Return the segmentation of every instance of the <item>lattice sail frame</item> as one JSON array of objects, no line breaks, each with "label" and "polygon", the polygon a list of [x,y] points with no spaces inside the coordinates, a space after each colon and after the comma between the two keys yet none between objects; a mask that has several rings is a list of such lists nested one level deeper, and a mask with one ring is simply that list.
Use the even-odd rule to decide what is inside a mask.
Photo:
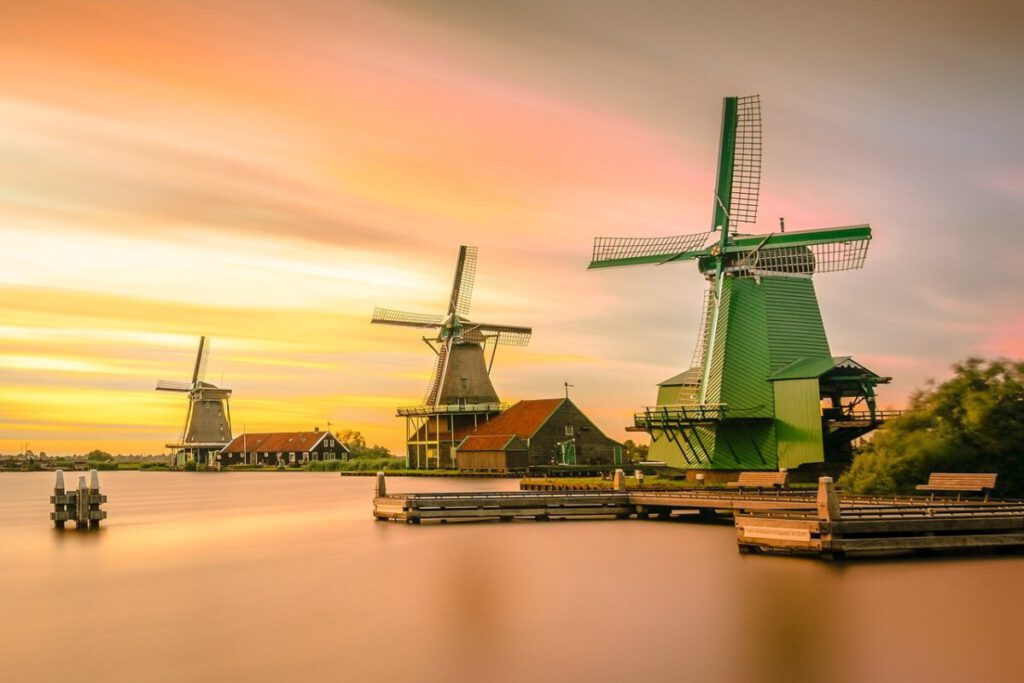
[{"label": "lattice sail frame", "polygon": [[762,148],[762,121],[759,94],[737,98],[737,123],[735,145],[733,157],[733,172],[730,207],[730,228],[739,223],[756,224],[761,174]]},{"label": "lattice sail frame", "polygon": [[840,242],[833,242],[814,244],[806,246],[769,246],[743,253],[725,270],[737,276],[748,277],[771,274],[803,275],[808,276],[817,273],[838,272],[863,268],[871,238],[866,238]]},{"label": "lattice sail frame", "polygon": [[712,233],[710,231],[686,235],[659,237],[595,237],[593,247],[592,262],[613,261],[630,258],[645,258],[673,254],[683,255],[688,252],[696,251],[704,247]]},{"label": "lattice sail frame", "polygon": [[463,318],[468,318],[477,268],[478,256],[478,248],[474,246],[467,246],[464,251],[465,257],[460,261],[458,278],[453,288],[451,308],[456,315]]},{"label": "lattice sail frame", "polygon": [[383,323],[400,324],[428,328],[439,327],[444,321],[444,315],[413,313],[380,307],[376,307],[374,311],[371,322],[376,323]]}]

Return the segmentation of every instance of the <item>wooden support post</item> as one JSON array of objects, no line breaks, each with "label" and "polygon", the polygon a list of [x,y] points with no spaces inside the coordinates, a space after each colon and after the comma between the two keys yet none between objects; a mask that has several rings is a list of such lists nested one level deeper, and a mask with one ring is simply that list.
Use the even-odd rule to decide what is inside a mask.
[{"label": "wooden support post", "polygon": [[616,469],[613,478],[613,487],[612,487],[614,491],[626,491],[625,481],[625,477],[623,469]]},{"label": "wooden support post", "polygon": [[56,478],[53,501],[54,507],[54,513],[53,515],[55,527],[59,529],[64,529],[65,525],[64,513],[66,512],[66,503],[64,502],[65,492],[63,474],[62,469],[56,469]]},{"label": "wooden support post", "polygon": [[820,528],[821,555],[822,559],[840,559],[845,555],[844,551],[836,548],[834,544],[835,538],[833,531],[833,525],[841,519],[841,508],[832,477],[820,477],[819,482],[816,502]]},{"label": "wooden support post", "polygon": [[75,519],[76,525],[76,529],[85,527],[88,521],[89,515],[89,492],[85,475],[79,477],[77,494]]},{"label": "wooden support post", "polygon": [[819,520],[830,522],[839,520],[841,517],[841,510],[839,500],[835,490],[835,486],[831,477],[820,477],[817,494],[817,509]]},{"label": "wooden support post", "polygon": [[86,508],[88,512],[88,527],[94,529],[99,527],[100,519],[99,511],[100,505],[100,497],[98,470],[92,469],[90,473],[90,487],[87,498],[88,502]]},{"label": "wooden support post", "polygon": [[379,471],[376,475],[376,480],[375,497],[379,498],[387,496],[386,489],[385,472]]}]

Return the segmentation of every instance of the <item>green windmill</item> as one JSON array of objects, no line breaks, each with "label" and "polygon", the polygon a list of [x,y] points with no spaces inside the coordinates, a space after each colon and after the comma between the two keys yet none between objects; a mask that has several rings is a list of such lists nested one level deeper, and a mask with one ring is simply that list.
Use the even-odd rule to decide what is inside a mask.
[{"label": "green windmill", "polygon": [[693,470],[807,469],[817,471],[839,468],[850,460],[852,441],[876,428],[886,416],[875,408],[875,386],[889,381],[848,357],[832,357],[811,276],[816,274],[862,268],[871,236],[869,225],[793,231],[784,231],[753,235],[735,232],[740,224],[756,222],[761,162],[761,121],[759,96],[725,98],[712,223],[708,232],[680,236],[645,238],[596,238],[590,269],[694,261],[709,284],[702,304],[701,327],[690,368],[659,384],[657,404],[636,414],[631,430],[651,433],[650,459]]}]

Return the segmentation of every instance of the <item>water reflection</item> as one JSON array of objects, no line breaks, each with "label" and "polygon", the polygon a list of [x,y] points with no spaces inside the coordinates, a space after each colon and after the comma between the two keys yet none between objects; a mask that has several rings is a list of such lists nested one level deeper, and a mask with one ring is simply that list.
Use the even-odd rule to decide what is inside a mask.
[{"label": "water reflection", "polygon": [[[371,480],[316,473],[222,474],[113,473],[102,477],[110,518],[100,533],[53,532],[47,520],[52,474],[0,474],[0,606],[0,662],[4,680],[387,680],[448,681],[761,681],[1016,680],[1024,659],[1018,646],[1024,560],[1020,556],[826,564],[811,560],[738,555],[732,527],[669,522],[571,522],[408,526],[374,522],[370,517]],[[514,481],[391,480],[391,490],[510,489]]]}]

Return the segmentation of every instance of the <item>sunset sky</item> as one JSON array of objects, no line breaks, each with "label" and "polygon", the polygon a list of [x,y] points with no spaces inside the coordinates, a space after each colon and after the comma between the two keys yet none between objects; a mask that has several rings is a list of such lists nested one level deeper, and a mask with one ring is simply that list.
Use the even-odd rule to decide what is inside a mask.
[{"label": "sunset sky", "polygon": [[577,403],[611,436],[622,439],[632,411],[655,401],[655,383],[684,369],[692,355],[703,283],[692,264],[586,272],[593,235],[665,235],[703,231],[709,223],[722,96],[762,94],[765,156],[758,232],[768,232],[783,215],[788,229],[871,223],[875,234],[865,269],[816,279],[832,349],[895,379],[880,398],[884,407],[902,407],[909,393],[967,355],[1024,357],[1024,69],[1023,12],[1010,2],[717,3],[697,10],[682,2],[518,1],[61,2],[0,0],[0,452],[80,453],[95,447],[122,453],[159,453],[182,429],[184,397],[153,391],[156,379],[187,380],[200,334],[213,337],[208,380],[232,388],[235,432],[351,427],[398,451],[405,431],[393,408],[421,400],[433,358],[414,330],[368,325],[374,305],[443,313],[459,243],[480,247],[472,314],[490,322],[534,326],[530,347],[500,350],[493,378],[503,400],[559,396],[567,379]]}]

